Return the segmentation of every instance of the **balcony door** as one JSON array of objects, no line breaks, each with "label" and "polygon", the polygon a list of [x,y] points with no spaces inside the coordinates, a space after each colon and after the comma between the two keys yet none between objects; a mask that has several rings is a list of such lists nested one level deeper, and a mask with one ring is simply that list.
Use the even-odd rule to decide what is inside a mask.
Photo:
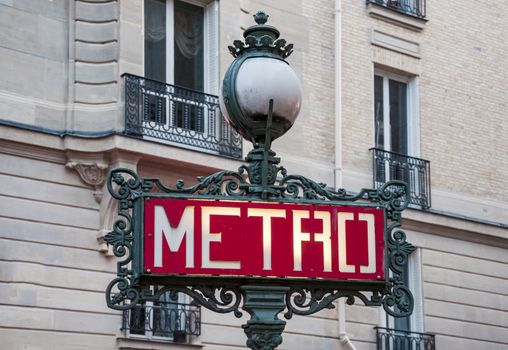
[{"label": "balcony door", "polygon": [[403,155],[418,156],[419,151],[418,136],[418,113],[417,102],[418,104],[416,78],[410,79],[410,78],[381,71],[376,71],[374,78],[374,110],[375,132],[375,147],[386,151],[398,153]]},{"label": "balcony door", "polygon": [[218,87],[218,3],[214,1],[147,0],[145,0],[144,12],[144,57],[145,77],[151,79],[193,90],[217,95]]},{"label": "balcony door", "polygon": [[419,153],[418,112],[417,79],[394,74],[376,69],[374,77],[374,141],[377,155],[376,160],[376,181],[383,183],[389,180],[401,180],[409,183],[413,192],[417,193],[419,188],[414,187],[420,177],[420,170],[407,157],[418,157]]},{"label": "balcony door", "polygon": [[[144,64],[146,81],[143,96],[145,122],[151,123],[149,127],[170,129],[178,133],[196,132],[202,135],[215,134],[216,130],[209,130],[216,124],[211,116],[217,114],[216,107],[211,106],[205,94],[218,94],[218,1],[178,0],[144,0]],[[187,138],[192,136],[185,134]]]}]

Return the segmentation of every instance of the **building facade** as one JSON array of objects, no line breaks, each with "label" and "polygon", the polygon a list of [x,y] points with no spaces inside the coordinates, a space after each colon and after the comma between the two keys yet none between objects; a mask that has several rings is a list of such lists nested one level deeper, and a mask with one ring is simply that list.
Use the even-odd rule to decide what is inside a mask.
[{"label": "building facade", "polygon": [[269,20],[295,48],[288,60],[300,79],[304,95],[301,114],[292,129],[272,146],[289,172],[355,192],[395,178],[409,182],[412,192],[411,207],[404,212],[403,228],[416,248],[409,261],[407,280],[415,295],[415,312],[410,318],[394,320],[377,308],[336,303],[336,308],[306,317],[295,317],[287,323],[282,349],[508,349],[508,191],[504,181],[508,177],[507,104],[508,54],[504,44],[508,23],[507,12],[501,2],[409,0],[330,1],[322,0],[102,0],[0,1],[0,197],[0,338],[6,349],[245,349],[245,335],[240,327],[246,320],[191,307],[187,298],[161,300],[157,305],[141,305],[128,315],[106,308],[104,290],[116,271],[116,260],[104,241],[104,235],[111,230],[117,209],[104,184],[108,169],[123,167],[135,170],[143,177],[154,177],[173,187],[179,178],[191,185],[197,176],[210,174],[220,169],[237,170],[250,147],[223,120],[217,107],[220,81],[232,59],[226,48],[252,23],[252,15],[261,8],[270,15]]}]

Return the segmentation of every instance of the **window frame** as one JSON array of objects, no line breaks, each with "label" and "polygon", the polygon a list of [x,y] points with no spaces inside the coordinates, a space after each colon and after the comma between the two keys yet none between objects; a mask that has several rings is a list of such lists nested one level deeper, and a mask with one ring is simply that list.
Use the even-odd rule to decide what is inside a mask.
[{"label": "window frame", "polygon": [[[206,138],[210,135],[209,126],[209,106],[201,101],[187,101],[183,98],[175,95],[170,97],[172,88],[166,86],[164,92],[150,90],[145,88],[142,92],[143,99],[153,97],[156,103],[160,103],[164,110],[163,121],[144,119],[142,125],[151,129],[157,124],[164,128],[170,128],[178,134],[193,133],[202,137]],[[203,91],[198,93],[218,95],[219,85],[219,0],[177,0],[204,8],[203,27],[203,73]],[[175,86],[174,81],[174,57],[175,51],[174,28],[174,10],[175,0],[164,0],[166,12],[166,49],[165,84],[171,85],[184,90],[195,91],[185,87]],[[176,103],[185,108],[202,108],[200,127],[190,127],[192,121],[184,117],[181,124],[171,115],[171,111]],[[143,74],[146,77],[145,50],[145,18],[144,14],[145,8],[143,0],[142,28],[143,32],[142,58]],[[221,133],[220,124],[217,120],[211,125],[215,125],[214,135]],[[183,148],[202,151],[201,148],[187,145]],[[168,140],[167,144],[178,144]],[[220,119],[220,112],[215,116]],[[144,136],[145,140],[152,138]]]},{"label": "window frame", "polygon": [[[203,65],[204,70],[203,83],[204,89],[203,93],[217,95],[219,86],[219,76],[218,72],[219,62],[218,58],[219,36],[219,0],[177,0],[204,8],[203,29],[204,46],[203,50],[204,54]],[[174,4],[175,0],[164,0],[166,5],[166,76],[165,83],[174,85],[174,54],[175,50],[174,33]],[[146,76],[145,51],[144,39],[145,37],[144,2],[143,1],[142,12],[142,36],[143,40],[142,51],[142,58],[143,76]],[[215,20],[215,39],[213,44],[210,39],[210,24]]]},{"label": "window frame", "polygon": [[377,147],[376,133],[377,135],[375,96],[374,92],[375,86],[374,87],[375,76],[380,76],[383,80],[383,110],[384,150],[391,152],[391,129],[389,117],[390,113],[389,92],[389,81],[392,80],[406,84],[407,132],[407,155],[413,157],[420,157],[420,149],[419,110],[419,77],[400,74],[376,67],[373,73],[372,87],[373,95],[372,99],[373,113],[373,141],[374,147]]}]

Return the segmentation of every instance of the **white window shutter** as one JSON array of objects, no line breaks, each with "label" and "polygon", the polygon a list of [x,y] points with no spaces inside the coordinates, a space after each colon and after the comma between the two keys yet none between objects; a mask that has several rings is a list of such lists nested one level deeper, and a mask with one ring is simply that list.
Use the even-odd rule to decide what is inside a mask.
[{"label": "white window shutter", "polygon": [[205,13],[206,11],[205,18],[205,40],[206,42],[205,47],[206,51],[205,58],[205,84],[206,92],[214,95],[218,95],[219,89],[219,1],[213,1],[205,7]]}]

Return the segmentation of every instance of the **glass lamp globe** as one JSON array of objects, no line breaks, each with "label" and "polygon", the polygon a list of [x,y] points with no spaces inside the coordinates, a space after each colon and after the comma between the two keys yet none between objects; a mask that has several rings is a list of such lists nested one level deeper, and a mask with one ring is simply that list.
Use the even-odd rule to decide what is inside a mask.
[{"label": "glass lamp globe", "polygon": [[221,90],[220,107],[223,114],[230,124],[246,139],[256,142],[263,142],[266,135],[270,100],[273,100],[272,123],[270,127],[272,140],[278,138],[291,128],[295,121],[301,108],[302,94],[300,82],[294,71],[284,59],[291,53],[292,45],[285,46],[285,39],[276,40],[280,34],[276,28],[264,24],[267,16],[263,13],[258,13],[255,17],[257,24],[247,29],[244,34],[247,46],[239,41],[233,42],[237,49],[230,47],[231,54],[236,57],[226,73]]}]

